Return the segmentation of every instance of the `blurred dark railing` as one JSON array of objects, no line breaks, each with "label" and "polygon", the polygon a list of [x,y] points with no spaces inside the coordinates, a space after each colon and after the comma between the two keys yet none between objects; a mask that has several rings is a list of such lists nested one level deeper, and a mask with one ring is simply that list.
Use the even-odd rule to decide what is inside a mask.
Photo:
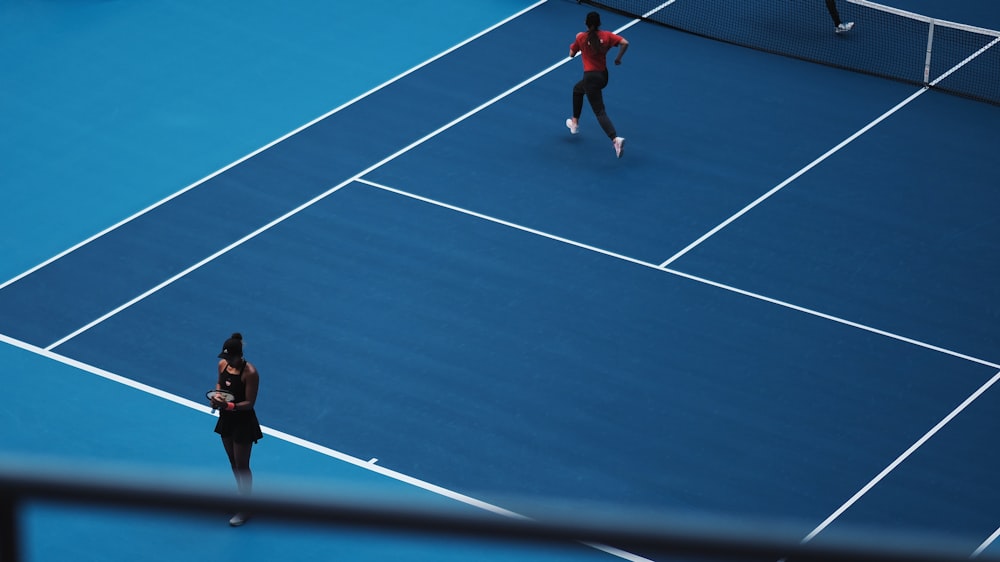
[{"label": "blurred dark railing", "polygon": [[[462,536],[487,540],[561,544],[580,543],[606,545],[629,552],[730,560],[787,560],[791,562],[967,562],[970,558],[968,544],[925,536],[858,535],[846,540],[841,532],[836,540],[801,543],[801,533],[779,524],[672,515],[631,513],[618,509],[595,516],[592,510],[569,505],[557,508],[539,503],[526,512],[547,514],[531,519],[499,515],[454,502],[456,507],[440,507],[448,502],[413,502],[354,488],[336,492],[327,489],[321,493],[292,489],[241,497],[224,489],[202,486],[183,479],[136,477],[137,471],[115,473],[16,466],[0,465],[0,562],[21,562],[20,508],[27,502],[40,501],[59,504],[112,506],[129,510],[230,515],[234,511],[250,511],[260,518],[307,523],[315,527],[367,528],[380,531]],[[977,562],[1000,562],[1000,557],[979,556]]]}]

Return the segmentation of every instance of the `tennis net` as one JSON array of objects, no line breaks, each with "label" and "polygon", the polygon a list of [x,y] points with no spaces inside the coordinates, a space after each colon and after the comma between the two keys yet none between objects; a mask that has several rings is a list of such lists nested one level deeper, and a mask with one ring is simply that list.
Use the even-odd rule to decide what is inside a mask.
[{"label": "tennis net", "polygon": [[585,3],[702,36],[742,46],[936,89],[994,104],[1000,104],[1000,32],[932,18],[864,0],[842,0],[838,3],[841,20],[857,22],[849,33],[837,34],[823,0],[580,0]]}]

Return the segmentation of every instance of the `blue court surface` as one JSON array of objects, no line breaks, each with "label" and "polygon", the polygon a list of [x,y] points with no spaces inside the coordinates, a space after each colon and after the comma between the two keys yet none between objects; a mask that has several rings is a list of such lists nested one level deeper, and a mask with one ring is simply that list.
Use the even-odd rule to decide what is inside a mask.
[{"label": "blue court surface", "polygon": [[[0,454],[11,461],[179,476],[231,488],[233,480],[203,395],[215,382],[216,355],[230,332],[244,333],[247,357],[262,373],[257,411],[266,433],[252,454],[256,490],[307,485],[531,518],[518,505],[586,505],[785,522],[802,540],[831,541],[858,530],[948,537],[974,555],[999,553],[1000,493],[997,489],[1000,380],[1000,265],[995,258],[1000,107],[938,91],[726,44],[605,11],[602,28],[627,36],[631,46],[604,93],[609,115],[628,144],[621,160],[586,106],[576,136],[564,127],[581,61],[565,56],[590,7],[569,0],[271,4],[226,1],[207,4],[88,2],[0,3],[0,55],[10,78],[0,91],[3,207],[0,211],[0,363],[5,377]],[[260,518],[237,530],[216,518],[38,503],[22,510],[26,559],[33,560],[244,560],[436,560],[663,560],[658,554],[571,543],[557,548],[293,526]],[[898,0],[897,8],[982,27],[1000,29],[1000,10],[991,4]],[[854,35],[821,40],[865,41],[861,21]]]}]

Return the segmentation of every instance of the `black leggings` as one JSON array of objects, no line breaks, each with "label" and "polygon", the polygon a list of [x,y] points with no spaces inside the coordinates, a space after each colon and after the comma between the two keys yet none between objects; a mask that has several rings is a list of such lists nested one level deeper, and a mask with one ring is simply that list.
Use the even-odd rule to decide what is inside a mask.
[{"label": "black leggings", "polygon": [[602,89],[607,86],[609,79],[608,70],[602,71],[592,71],[584,72],[582,80],[575,84],[573,90],[573,117],[579,119],[582,112],[584,95],[587,98],[600,125],[609,138],[614,139],[617,135],[614,125],[606,113],[603,98]]},{"label": "black leggings", "polygon": [[253,443],[236,443],[231,438],[223,437],[222,441],[236,479],[239,493],[243,495],[250,495],[252,488],[252,474],[250,468],[250,460]]}]

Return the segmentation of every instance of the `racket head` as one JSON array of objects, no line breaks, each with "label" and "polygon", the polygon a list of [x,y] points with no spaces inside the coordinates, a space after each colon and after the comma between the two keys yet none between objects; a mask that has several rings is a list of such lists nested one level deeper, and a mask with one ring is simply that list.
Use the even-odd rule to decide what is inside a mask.
[{"label": "racket head", "polygon": [[225,390],[213,389],[206,392],[206,397],[210,400],[215,399],[222,402],[230,402],[234,401],[235,397],[231,392]]}]

